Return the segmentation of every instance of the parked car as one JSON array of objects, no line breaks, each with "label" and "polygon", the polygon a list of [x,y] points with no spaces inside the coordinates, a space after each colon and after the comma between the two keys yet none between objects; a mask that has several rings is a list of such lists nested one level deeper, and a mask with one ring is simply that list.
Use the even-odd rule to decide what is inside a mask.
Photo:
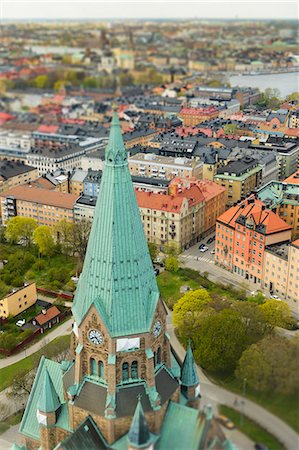
[{"label": "parked car", "polygon": [[22,327],[26,322],[26,320],[25,319],[21,319],[17,321],[16,324],[18,327]]},{"label": "parked car", "polygon": [[159,275],[160,271],[158,268],[154,268],[154,272],[156,276]]},{"label": "parked car", "polygon": [[202,252],[206,252],[208,249],[208,247],[206,246],[204,246],[200,248],[199,251]]},{"label": "parked car", "polygon": [[198,248],[200,249],[206,246],[204,245],[206,244],[201,243],[203,244],[200,244]]},{"label": "parked car", "polygon": [[211,237],[207,240],[207,244],[211,244],[215,239],[215,237]]},{"label": "parked car", "polygon": [[217,418],[217,421],[222,425],[229,429],[234,429],[235,427],[235,425],[230,419],[223,415],[219,415]]},{"label": "parked car", "polygon": [[214,255],[215,253],[215,249],[212,249],[210,253]]},{"label": "parked car", "polygon": [[273,299],[275,299],[279,301],[281,301],[279,297],[278,296],[278,295],[271,293],[270,292],[270,297]]}]

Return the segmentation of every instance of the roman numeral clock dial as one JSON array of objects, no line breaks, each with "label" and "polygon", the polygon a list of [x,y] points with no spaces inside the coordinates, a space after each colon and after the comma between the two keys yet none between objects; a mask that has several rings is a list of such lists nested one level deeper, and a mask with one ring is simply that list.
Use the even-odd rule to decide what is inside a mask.
[{"label": "roman numeral clock dial", "polygon": [[100,331],[96,330],[93,330],[93,329],[89,331],[88,337],[90,342],[95,345],[100,345],[103,343],[104,337],[103,339],[103,335]]}]

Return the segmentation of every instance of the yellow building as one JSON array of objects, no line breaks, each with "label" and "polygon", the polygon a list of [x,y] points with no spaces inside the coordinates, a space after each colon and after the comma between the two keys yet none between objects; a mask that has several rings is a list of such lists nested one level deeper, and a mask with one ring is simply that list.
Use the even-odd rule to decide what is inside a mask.
[{"label": "yellow building", "polygon": [[35,219],[39,225],[55,226],[59,222],[64,219],[68,222],[73,222],[74,218],[74,213],[73,208],[78,196],[71,194],[59,192],[53,190],[49,191],[31,186],[18,186],[0,194],[0,205],[3,225],[5,225],[9,219],[16,216],[27,217]]},{"label": "yellow building", "polygon": [[39,177],[37,168],[32,167],[19,162],[4,160],[0,162],[0,192],[2,192],[13,187],[31,182],[35,180]]},{"label": "yellow building", "polygon": [[264,273],[263,277],[264,283],[264,287],[277,296],[282,300],[286,301],[293,313],[298,314],[299,312],[299,239],[289,244],[285,243],[271,245],[266,248],[264,256]]},{"label": "yellow building", "polygon": [[260,186],[262,178],[262,166],[258,165],[258,161],[249,157],[245,157],[245,158],[235,161],[229,163],[225,166],[219,169],[217,175],[214,176],[214,182],[226,188],[226,205],[231,206],[243,199],[255,189]]},{"label": "yellow building", "polygon": [[4,317],[6,318],[10,316],[14,317],[15,316],[21,313],[27,309],[31,306],[36,303],[37,297],[36,284],[33,282],[18,289],[7,295],[7,296],[0,300],[0,317]]}]

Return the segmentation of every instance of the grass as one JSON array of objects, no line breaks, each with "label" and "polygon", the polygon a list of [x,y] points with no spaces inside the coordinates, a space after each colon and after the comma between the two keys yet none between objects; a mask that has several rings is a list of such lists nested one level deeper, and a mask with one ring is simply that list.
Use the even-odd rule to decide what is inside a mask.
[{"label": "grass", "polygon": [[[299,391],[295,394],[288,396],[280,394],[272,394],[257,391],[248,387],[246,389],[246,397],[272,412],[274,414],[279,417],[297,432],[299,432],[299,410],[298,406],[299,402]],[[243,391],[242,382],[232,376],[228,378],[212,376],[217,384],[229,390],[242,395]]]},{"label": "grass", "polygon": [[238,290],[230,286],[225,286],[212,282],[206,277],[200,274],[196,271],[188,268],[180,268],[177,273],[170,272],[165,270],[158,275],[157,280],[161,295],[161,296],[168,306],[172,309],[177,300],[184,294],[179,291],[182,285],[187,285],[192,289],[198,289],[202,287],[206,289],[212,297],[224,297],[230,300],[246,300],[245,292],[241,290]]},{"label": "grass", "polygon": [[42,349],[10,366],[0,369],[0,391],[4,390],[11,385],[13,380],[14,376],[20,372],[24,372],[29,373],[38,363],[39,357],[43,354],[48,357],[54,356],[61,352],[65,350],[69,347],[70,339],[69,334],[64,336],[60,336],[55,339],[51,342],[43,347]]},{"label": "grass", "polygon": [[17,425],[21,421],[23,414],[24,410],[21,410],[11,415],[4,420],[0,422],[0,435],[7,431],[11,426]]},{"label": "grass", "polygon": [[223,405],[220,405],[220,413],[226,416],[235,423],[236,427],[253,441],[263,443],[267,446],[269,450],[283,450],[284,446],[273,436],[255,422],[248,418],[249,417],[244,416],[243,425],[240,425],[240,413],[234,409]]}]

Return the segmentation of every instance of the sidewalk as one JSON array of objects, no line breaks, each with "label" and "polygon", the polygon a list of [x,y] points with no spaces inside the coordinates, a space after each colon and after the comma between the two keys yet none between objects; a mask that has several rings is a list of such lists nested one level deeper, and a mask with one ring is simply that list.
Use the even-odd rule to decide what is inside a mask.
[{"label": "sidewalk", "polygon": [[56,337],[67,334],[71,333],[72,327],[73,318],[71,318],[62,324],[56,327],[43,338],[28,348],[16,354],[0,360],[0,369],[11,365],[25,358],[26,357],[31,355],[39,350],[44,346],[55,339]]}]

